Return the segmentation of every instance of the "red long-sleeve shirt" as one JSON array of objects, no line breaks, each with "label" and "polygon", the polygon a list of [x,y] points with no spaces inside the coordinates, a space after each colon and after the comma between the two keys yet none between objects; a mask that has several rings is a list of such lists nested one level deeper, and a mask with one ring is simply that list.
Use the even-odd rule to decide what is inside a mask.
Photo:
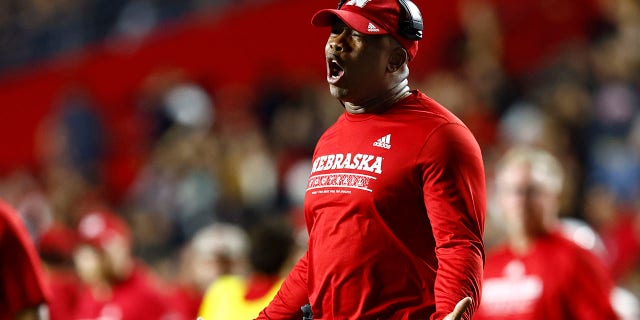
[{"label": "red long-sleeve shirt", "polygon": [[137,264],[132,273],[127,279],[112,284],[111,288],[105,294],[97,295],[88,287],[83,288],[79,295],[75,311],[74,319],[108,319],[131,320],[153,320],[168,319],[170,312],[166,297],[160,292],[154,276],[145,266]]},{"label": "red long-sleeve shirt", "polygon": [[601,261],[593,254],[557,233],[553,233],[538,239],[526,254],[516,254],[507,246],[502,246],[492,251],[488,256],[485,270],[483,300],[474,320],[533,320],[537,319],[554,320],[570,319],[591,320],[603,320],[618,319],[611,305],[610,296],[614,285]]},{"label": "red long-sleeve shirt", "polygon": [[413,91],[411,96],[400,101],[385,113],[354,115],[345,112],[323,135],[317,144],[305,199],[305,216],[310,236],[307,254],[296,264],[273,301],[260,315],[258,319],[300,319],[300,306],[310,301],[315,319],[442,319],[462,297],[471,296],[475,303],[470,309],[475,311],[480,297],[484,250],[482,239],[485,213],[485,181],[481,154],[475,139],[465,125],[446,109],[419,91]]}]

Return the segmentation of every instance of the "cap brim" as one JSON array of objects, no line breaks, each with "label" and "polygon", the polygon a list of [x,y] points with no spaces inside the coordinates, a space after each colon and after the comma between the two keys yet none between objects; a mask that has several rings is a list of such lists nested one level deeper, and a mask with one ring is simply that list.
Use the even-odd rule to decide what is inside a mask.
[{"label": "cap brim", "polygon": [[348,26],[352,29],[363,34],[378,35],[386,34],[390,33],[383,29],[375,23],[361,15],[350,11],[331,9],[324,9],[315,13],[311,21],[312,25],[319,27],[324,27],[331,26],[333,22],[333,18],[336,17],[343,21]]}]

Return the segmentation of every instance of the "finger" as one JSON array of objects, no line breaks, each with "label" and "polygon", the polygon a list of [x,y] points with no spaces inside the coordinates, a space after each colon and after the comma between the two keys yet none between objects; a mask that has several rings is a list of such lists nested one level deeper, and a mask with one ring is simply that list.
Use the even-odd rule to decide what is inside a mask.
[{"label": "finger", "polygon": [[453,313],[457,319],[462,316],[463,313],[465,312],[472,302],[472,298],[470,297],[466,297],[457,303],[454,309]]},{"label": "finger", "polygon": [[457,303],[452,312],[443,319],[446,320],[459,320],[463,317],[462,316],[472,302],[472,298],[468,297],[465,297]]}]

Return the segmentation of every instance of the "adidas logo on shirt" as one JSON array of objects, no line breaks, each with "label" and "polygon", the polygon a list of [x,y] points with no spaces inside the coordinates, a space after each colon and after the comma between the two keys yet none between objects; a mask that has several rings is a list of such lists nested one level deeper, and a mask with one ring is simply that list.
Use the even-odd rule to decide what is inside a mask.
[{"label": "adidas logo on shirt", "polygon": [[380,32],[380,31],[373,23],[369,23],[368,26],[368,31],[371,32]]},{"label": "adidas logo on shirt", "polygon": [[387,135],[380,138],[376,141],[373,144],[373,146],[389,149],[391,148],[390,141],[391,134],[387,134]]}]

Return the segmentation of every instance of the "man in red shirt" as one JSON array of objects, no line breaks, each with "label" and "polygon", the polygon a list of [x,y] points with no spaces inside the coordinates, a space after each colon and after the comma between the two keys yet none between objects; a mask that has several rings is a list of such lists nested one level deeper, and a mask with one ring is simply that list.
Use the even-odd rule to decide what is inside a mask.
[{"label": "man in red shirt", "polygon": [[46,307],[49,295],[48,287],[46,287],[43,267],[34,244],[31,239],[27,230],[16,211],[5,202],[0,201],[0,320],[33,319],[48,319],[48,314]]},{"label": "man in red shirt", "polygon": [[39,254],[44,266],[46,281],[51,293],[48,305],[50,320],[68,320],[73,318],[79,290],[81,286],[73,265],[73,254],[77,241],[75,230],[60,223],[54,223],[44,230],[42,234],[38,237],[36,244]]},{"label": "man in red shirt", "polygon": [[80,221],[78,227],[80,244],[77,249],[74,258],[79,275],[87,287],[79,295],[74,319],[142,320],[156,320],[161,319],[168,314],[167,301],[159,292],[160,288],[152,274],[139,262],[134,257],[131,252],[131,235],[127,224],[120,218],[116,214],[104,211],[97,211],[86,214]]},{"label": "man in red shirt", "polygon": [[614,285],[602,262],[595,255],[564,236],[558,218],[563,180],[561,165],[550,153],[536,149],[521,147],[508,151],[498,164],[496,171],[496,190],[497,200],[507,233],[507,243],[493,250],[487,257],[484,275],[484,287],[481,304],[475,319],[506,320],[526,320],[531,319],[560,320],[564,319],[597,320],[618,319],[609,300]]},{"label": "man in red shirt", "polygon": [[423,26],[419,9],[409,1],[387,0],[352,0],[341,4],[338,10],[321,10],[311,19],[314,26],[329,26],[331,30],[325,49],[328,82],[331,94],[341,102],[345,111],[320,139],[314,152],[312,169],[305,197],[304,210],[309,234],[308,251],[293,268],[270,305],[260,313],[258,319],[301,319],[300,306],[310,302],[314,319],[374,319],[397,320],[422,319],[470,319],[479,304],[484,253],[483,236],[485,212],[485,185],[483,163],[479,147],[469,129],[448,110],[419,91],[408,87],[409,62],[416,54]]}]

